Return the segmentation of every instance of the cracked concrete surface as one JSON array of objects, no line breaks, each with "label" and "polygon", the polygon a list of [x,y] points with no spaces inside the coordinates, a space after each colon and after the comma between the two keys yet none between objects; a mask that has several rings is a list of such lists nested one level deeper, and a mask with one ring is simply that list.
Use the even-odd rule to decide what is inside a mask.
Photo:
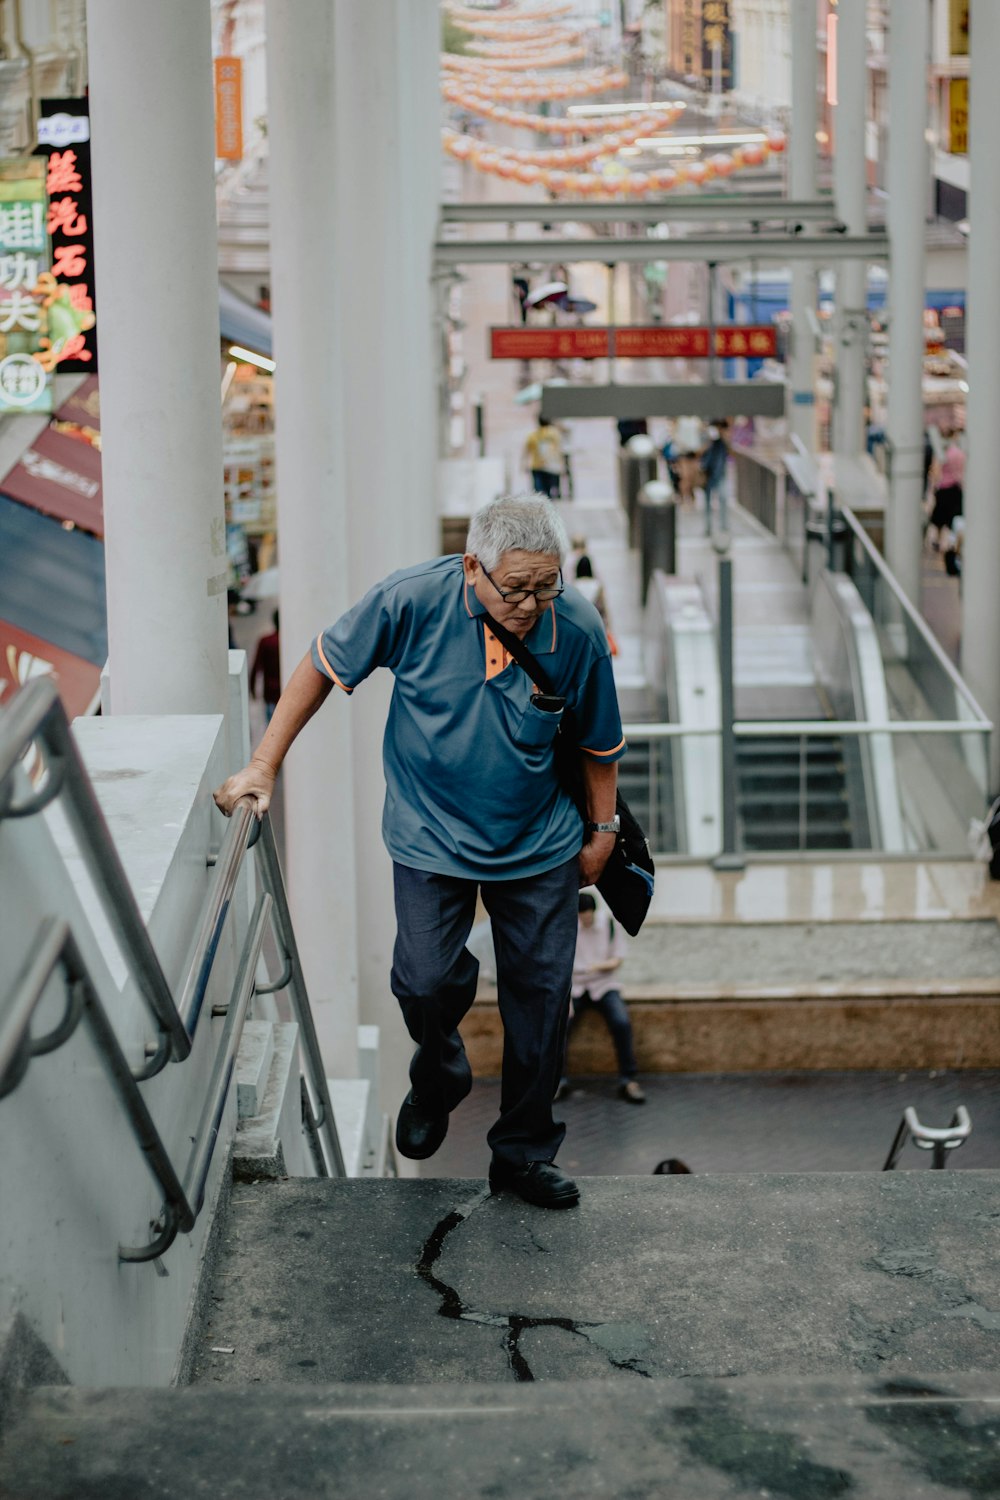
[{"label": "cracked concrete surface", "polygon": [[582,1206],[571,1214],[550,1214],[508,1197],[490,1198],[479,1181],[436,1181],[261,1184],[236,1191],[195,1380],[224,1383],[285,1380],[399,1382],[466,1380],[498,1382],[669,1377],[985,1370],[1000,1370],[1000,1285],[995,1268],[996,1177],[991,1173],[925,1173],[582,1179]]}]

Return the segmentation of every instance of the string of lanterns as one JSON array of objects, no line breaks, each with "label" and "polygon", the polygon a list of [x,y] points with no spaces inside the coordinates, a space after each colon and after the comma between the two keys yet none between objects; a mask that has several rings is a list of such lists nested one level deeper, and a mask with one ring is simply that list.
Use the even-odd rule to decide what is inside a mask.
[{"label": "string of lanterns", "polygon": [[555,69],[580,60],[587,54],[582,46],[563,46],[561,50],[537,51],[529,59],[524,57],[509,57],[498,54],[483,58],[449,54],[447,60],[452,71],[474,75],[494,70],[519,70],[529,67],[537,69]]},{"label": "string of lanterns", "polygon": [[469,113],[487,118],[495,123],[545,134],[604,134],[626,129],[641,117],[645,133],[666,128],[674,123],[686,107],[678,102],[668,109],[651,107],[640,114],[634,109],[620,115],[582,116],[547,116],[527,111],[510,109],[494,103],[491,98],[457,83],[445,82],[442,86],[442,94],[446,101],[457,105]]},{"label": "string of lanterns", "polygon": [[[478,93],[488,93],[493,100],[524,103],[570,99],[600,94],[625,87],[628,81],[626,73],[607,69],[577,70],[560,80],[529,74],[519,83],[501,73],[461,81]],[[447,58],[442,61],[447,68]]]},{"label": "string of lanterns", "polygon": [[514,39],[490,39],[474,40],[466,44],[468,52],[487,55],[500,52],[509,56],[519,56],[554,45],[577,43],[580,39],[580,31],[559,27],[548,27],[536,30]]},{"label": "string of lanterns", "polygon": [[573,4],[552,3],[534,6],[516,16],[508,17],[484,17],[484,11],[456,5],[450,5],[446,8],[454,21],[464,29],[473,34],[503,36],[517,34],[519,30],[570,14],[574,8]]},{"label": "string of lanterns", "polygon": [[[492,165],[494,157],[499,164],[508,161],[545,167],[563,168],[585,164],[629,146],[655,128],[664,126],[671,117],[660,115],[654,118],[634,117],[624,129],[606,135],[599,140],[575,146],[541,149],[489,147],[477,139],[446,130],[444,134],[446,138],[453,135],[458,139],[472,142],[478,149],[475,163],[484,171],[494,170]],[[498,169],[498,174],[502,176],[512,175]]]},{"label": "string of lanterns", "polygon": [[445,100],[475,115],[518,129],[599,137],[582,144],[542,149],[493,145],[448,127],[441,131],[444,152],[484,173],[544,187],[551,195],[576,197],[660,194],[685,186],[697,187],[764,163],[770,155],[785,151],[785,137],[778,132],[708,158],[645,171],[632,171],[615,158],[625,148],[638,155],[634,142],[672,126],[685,106],[679,103],[570,119],[508,108],[502,103],[535,103],[599,94],[624,88],[629,80],[623,72],[598,66],[552,77],[552,71],[587,55],[569,28],[543,24],[572,10],[572,4],[552,3],[537,5],[517,16],[483,18],[483,13],[453,3],[446,8],[459,26],[486,42],[472,41],[468,48],[484,56],[442,55],[442,93]]},{"label": "string of lanterns", "polygon": [[[686,185],[701,186],[715,179],[724,179],[741,170],[763,164],[769,155],[784,152],[786,144],[784,135],[772,134],[761,142],[738,147],[731,153],[719,153],[702,162],[680,163],[675,167],[634,173],[617,163],[609,163],[604,172],[574,172],[565,170],[566,166],[587,159],[576,156],[571,164],[564,159],[573,153],[534,153],[489,146],[476,138],[445,128],[441,133],[444,150],[455,159],[466,161],[478,170],[526,184],[539,184],[556,195],[579,196],[615,195],[642,196],[649,192],[664,193]],[[596,147],[574,149],[593,151],[592,159],[608,154],[610,147],[606,143]],[[563,161],[550,167],[534,159],[546,155],[564,157]]]}]

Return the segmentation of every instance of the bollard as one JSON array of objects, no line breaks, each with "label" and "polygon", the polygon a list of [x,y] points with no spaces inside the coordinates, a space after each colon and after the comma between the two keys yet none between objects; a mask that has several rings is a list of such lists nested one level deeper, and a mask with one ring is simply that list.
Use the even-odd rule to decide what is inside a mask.
[{"label": "bollard", "polygon": [[676,573],[676,506],[671,487],[662,481],[654,480],[645,484],[640,491],[637,508],[637,527],[641,569],[641,599],[645,605],[651,574],[657,569],[671,576]]},{"label": "bollard", "polygon": [[644,484],[657,480],[657,450],[647,435],[638,434],[629,439],[619,456],[619,484],[620,502],[627,515],[629,546],[637,546],[636,514],[639,493]]}]

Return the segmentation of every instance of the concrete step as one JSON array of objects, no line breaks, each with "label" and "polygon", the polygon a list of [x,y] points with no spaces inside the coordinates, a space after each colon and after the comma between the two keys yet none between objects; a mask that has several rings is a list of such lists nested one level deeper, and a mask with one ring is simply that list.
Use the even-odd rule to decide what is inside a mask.
[{"label": "concrete step", "polygon": [[872,1375],[801,1380],[756,1378],[562,1383],[523,1385],[293,1385],[174,1390],[38,1389],[16,1414],[0,1456],[0,1492],[14,1500],[266,1500],[529,1500],[554,1495],[579,1500],[663,1500],[726,1500],[759,1495],[811,1500],[940,1500],[996,1494],[1000,1488],[998,1381],[991,1375]]},{"label": "concrete step", "polygon": [[192,1369],[194,1382],[210,1387],[300,1381],[420,1384],[595,1379],[641,1384],[643,1379],[760,1376],[819,1378],[848,1373],[1000,1371],[1000,1316],[996,1274],[997,1176],[987,1171],[910,1172],[581,1178],[581,1206],[560,1213],[534,1208],[511,1196],[491,1197],[483,1181],[460,1179],[265,1182],[235,1187]]}]

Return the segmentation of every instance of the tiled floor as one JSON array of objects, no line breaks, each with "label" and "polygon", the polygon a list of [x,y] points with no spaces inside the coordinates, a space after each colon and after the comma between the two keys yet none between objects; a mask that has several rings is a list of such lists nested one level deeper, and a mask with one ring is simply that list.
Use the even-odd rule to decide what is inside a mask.
[{"label": "tiled floor", "polygon": [[[958,1103],[968,1108],[974,1129],[966,1144],[949,1155],[949,1169],[1000,1169],[1000,1073],[989,1071],[898,1074],[894,1072],[644,1076],[642,1082],[649,1102],[636,1107],[618,1099],[616,1080],[609,1077],[574,1080],[574,1092],[555,1106],[555,1115],[567,1124],[567,1137],[557,1159],[564,1169],[583,1175],[650,1174],[659,1160],[679,1157],[696,1173],[738,1172],[881,1171],[905,1106],[914,1105],[922,1124],[947,1126]],[[499,1082],[484,1079],[452,1117],[448,1138],[433,1160],[424,1164],[421,1176],[484,1176],[490,1159],[485,1135],[497,1116]],[[930,1170],[930,1156],[908,1144],[897,1169]]]}]

